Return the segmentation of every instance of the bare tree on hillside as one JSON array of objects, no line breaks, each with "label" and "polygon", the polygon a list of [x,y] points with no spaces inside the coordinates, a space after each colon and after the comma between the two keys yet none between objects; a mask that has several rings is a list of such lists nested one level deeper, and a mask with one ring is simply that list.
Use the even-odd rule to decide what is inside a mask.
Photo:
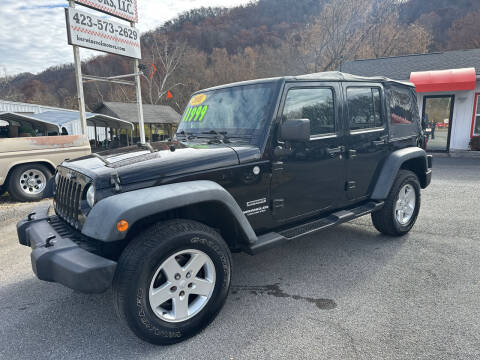
[{"label": "bare tree on hillside", "polygon": [[366,22],[369,6],[369,0],[334,0],[326,5],[319,16],[314,23],[307,27],[307,29],[298,35],[298,40],[296,46],[298,53],[298,58],[302,63],[306,72],[316,72],[337,69],[344,60],[352,58],[357,52],[365,40],[367,34],[371,25]]},{"label": "bare tree on hillside", "polygon": [[147,41],[150,45],[149,52],[144,58],[144,62],[150,66],[150,74],[143,77],[147,86],[147,91],[148,101],[152,104],[159,104],[166,96],[168,92],[183,84],[179,82],[175,83],[171,83],[172,76],[177,70],[183,61],[187,47],[185,43],[175,43],[171,44],[166,36],[152,35]]},{"label": "bare tree on hillside", "polygon": [[448,32],[449,36],[448,48],[452,50],[465,49],[471,49],[480,48],[480,23],[479,21],[480,11],[468,13],[465,17],[454,22]]},{"label": "bare tree on hillside", "polygon": [[431,34],[424,28],[417,24],[404,25],[399,22],[399,17],[400,3],[396,0],[377,0],[373,3],[371,12],[367,20],[371,25],[370,29],[366,35],[364,46],[360,49],[360,57],[372,57],[376,58],[380,57],[401,55],[411,53],[422,53],[427,52],[432,40]]},{"label": "bare tree on hillside", "polygon": [[8,75],[7,70],[4,66],[3,68],[3,72],[0,76],[0,98],[4,100],[16,100],[13,98],[15,98],[12,87],[10,85],[11,77]]}]

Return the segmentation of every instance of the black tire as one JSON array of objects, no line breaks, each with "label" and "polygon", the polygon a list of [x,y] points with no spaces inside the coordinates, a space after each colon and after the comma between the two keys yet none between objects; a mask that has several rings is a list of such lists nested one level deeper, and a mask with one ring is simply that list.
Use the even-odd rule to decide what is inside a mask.
[{"label": "black tire", "polygon": [[20,182],[22,174],[30,170],[41,172],[45,178],[46,182],[52,177],[51,171],[45,166],[40,164],[33,163],[31,164],[26,164],[18,166],[10,173],[8,183],[8,191],[12,198],[18,201],[37,201],[42,199],[46,188],[46,183],[42,191],[37,193],[29,193],[22,188]]},{"label": "black tire", "polygon": [[[393,185],[388,197],[385,201],[384,207],[382,209],[371,214],[373,224],[378,231],[384,234],[392,236],[402,236],[409,232],[414,225],[420,209],[421,199],[421,190],[418,178],[415,173],[407,170],[400,170]],[[406,224],[402,224],[397,220],[395,208],[399,195],[400,190],[407,184],[410,184],[413,188],[415,192],[415,209],[410,219]]]},{"label": "black tire", "polygon": [[[143,232],[130,243],[123,252],[119,260],[113,282],[113,298],[116,311],[119,316],[139,338],[154,344],[165,345],[176,343],[195,335],[207,326],[216,316],[224,304],[230,288],[232,262],[231,253],[226,243],[218,233],[205,225],[194,221],[186,220],[172,220],[158,223]],[[214,264],[216,276],[215,284],[210,298],[204,307],[194,316],[184,321],[174,323],[165,321],[155,314],[150,305],[149,296],[150,285],[156,270],[166,259],[184,249],[192,249],[199,250],[208,255]]]}]

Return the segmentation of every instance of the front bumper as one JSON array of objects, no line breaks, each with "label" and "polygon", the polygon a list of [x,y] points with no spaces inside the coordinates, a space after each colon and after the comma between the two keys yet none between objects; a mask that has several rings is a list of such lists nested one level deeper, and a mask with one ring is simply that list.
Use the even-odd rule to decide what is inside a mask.
[{"label": "front bumper", "polygon": [[20,221],[16,226],[20,244],[27,246],[32,248],[31,258],[32,268],[37,277],[41,280],[60,283],[72,289],[86,293],[102,293],[111,286],[117,263],[87,251],[82,248],[67,236],[62,237],[51,224],[52,218],[48,216],[49,207],[43,207],[30,214],[26,219]]}]

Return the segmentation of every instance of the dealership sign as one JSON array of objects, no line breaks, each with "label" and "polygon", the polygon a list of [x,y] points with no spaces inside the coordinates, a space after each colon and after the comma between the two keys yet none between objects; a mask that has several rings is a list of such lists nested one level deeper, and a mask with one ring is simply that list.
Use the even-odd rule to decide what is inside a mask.
[{"label": "dealership sign", "polygon": [[[140,78],[143,74],[140,70],[139,59],[141,59],[141,52],[140,33],[134,26],[138,21],[137,0],[69,0],[69,7],[65,8],[68,38],[68,43],[73,46],[74,61],[81,122],[83,135],[87,134],[87,127],[85,99],[83,86],[84,82],[98,81],[136,86],[136,90],[139,126],[140,130],[140,142],[145,145],[145,135]],[[133,58],[134,73],[107,77],[87,75],[83,76],[82,71],[80,52],[80,47]],[[76,9],[75,4],[82,5],[101,12],[98,16],[85,12]],[[120,22],[112,21],[105,14],[112,15],[118,18],[129,21],[128,25]],[[123,79],[133,77],[136,81],[127,81]]]},{"label": "dealership sign", "polygon": [[133,22],[138,22],[137,0],[75,0],[76,3],[80,4],[105,13]]},{"label": "dealership sign", "polygon": [[[68,39],[69,44],[91,49],[134,58],[141,59],[141,54],[140,35],[137,29],[130,26],[119,23],[72,8],[66,8]],[[103,3],[113,3],[113,1],[108,1],[104,0]]]}]

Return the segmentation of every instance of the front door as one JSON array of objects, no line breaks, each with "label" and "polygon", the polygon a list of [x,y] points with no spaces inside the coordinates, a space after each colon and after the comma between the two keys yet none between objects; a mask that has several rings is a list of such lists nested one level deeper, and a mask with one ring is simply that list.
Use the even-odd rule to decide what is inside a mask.
[{"label": "front door", "polygon": [[280,121],[288,119],[310,119],[311,134],[310,141],[300,143],[282,143],[281,139],[273,146],[282,147],[282,152],[273,151],[272,188],[272,206],[275,219],[279,221],[288,221],[316,215],[333,209],[342,205],[344,201],[345,163],[345,152],[343,132],[340,119],[340,112],[339,101],[340,87],[338,83],[297,83],[286,85],[279,113]]},{"label": "front door", "polygon": [[385,111],[382,100],[384,96],[383,88],[380,84],[352,83],[344,83],[346,123],[348,128],[347,151],[347,178],[346,187],[348,199],[353,202],[357,202],[367,199],[373,189],[374,181],[387,154],[388,140],[388,131],[385,121]]},{"label": "front door", "polygon": [[426,128],[425,130],[427,137],[427,150],[432,151],[449,151],[450,137],[453,117],[454,95],[440,95],[438,96],[425,96],[423,100],[423,112],[422,116],[423,122]]}]

